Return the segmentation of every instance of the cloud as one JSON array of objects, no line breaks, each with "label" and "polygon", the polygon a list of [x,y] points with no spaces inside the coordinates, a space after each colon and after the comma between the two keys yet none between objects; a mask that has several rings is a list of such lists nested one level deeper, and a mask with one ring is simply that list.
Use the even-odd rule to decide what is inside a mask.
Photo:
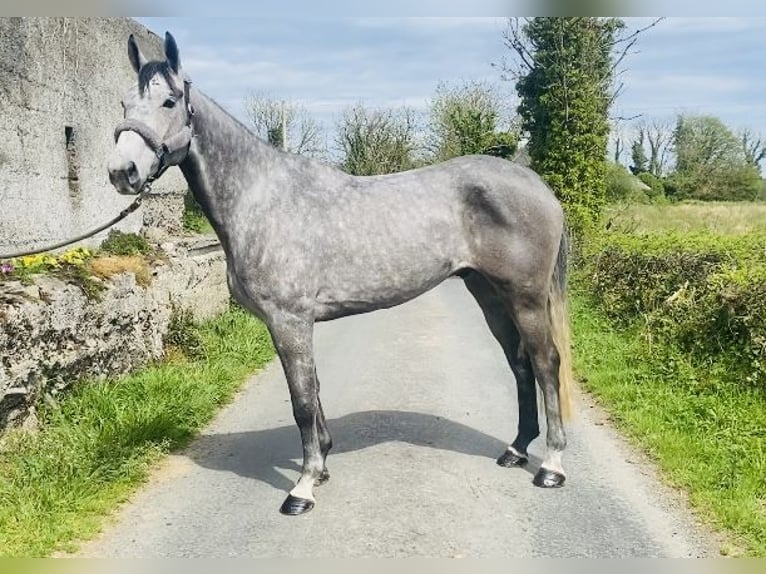
[{"label": "cloud", "polygon": [[673,73],[665,71],[653,74],[647,73],[632,73],[629,77],[629,85],[631,90],[643,92],[649,92],[660,97],[675,96],[681,93],[685,95],[694,93],[703,97],[713,94],[718,95],[722,94],[731,95],[750,87],[750,82],[744,77],[728,74],[705,74]]},{"label": "cloud", "polygon": [[354,18],[350,21],[356,26],[364,28],[406,30],[420,32],[436,33],[461,29],[500,30],[505,28],[507,18],[478,17],[377,17]]},{"label": "cloud", "polygon": [[[675,17],[662,20],[658,25],[651,29],[651,34],[664,35],[674,35],[725,34],[750,30],[761,30],[766,29],[766,18],[715,17],[694,17],[682,18]],[[625,18],[626,23],[633,27],[640,28],[646,26],[652,22],[654,18]]]}]

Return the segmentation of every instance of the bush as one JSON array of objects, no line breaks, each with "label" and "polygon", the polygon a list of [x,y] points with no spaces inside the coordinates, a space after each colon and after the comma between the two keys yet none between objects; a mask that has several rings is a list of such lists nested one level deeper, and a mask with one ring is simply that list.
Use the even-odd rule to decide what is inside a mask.
[{"label": "bush", "polygon": [[416,117],[413,111],[408,107],[371,109],[360,103],[345,109],[337,125],[336,142],[341,152],[342,157],[340,168],[352,175],[376,175],[393,173],[407,170],[415,167],[415,159]]},{"label": "bush", "polygon": [[606,181],[608,201],[613,202],[621,201],[633,203],[647,203],[648,197],[640,180],[633,175],[622,165],[618,163],[610,162],[607,165]]},{"label": "bush", "polygon": [[101,245],[101,251],[113,255],[124,256],[147,255],[151,253],[152,248],[148,241],[142,236],[132,233],[124,233],[118,230],[112,230]]},{"label": "bush", "polygon": [[671,232],[651,235],[604,235],[587,246],[581,271],[583,282],[612,319],[624,325],[640,322],[645,337],[651,342],[675,344],[701,361],[724,363],[741,378],[766,390],[766,235],[758,234],[736,237],[698,233],[690,235]]},{"label": "bush", "polygon": [[518,134],[510,117],[510,105],[501,95],[500,91],[493,85],[481,82],[467,82],[458,86],[450,86],[442,83],[437,87],[435,100],[431,103],[429,132],[427,138],[427,144],[431,151],[433,162],[443,161],[454,157],[473,154],[486,154],[506,158],[512,157],[518,147]]},{"label": "bush", "polygon": [[647,196],[652,200],[664,197],[665,195],[665,186],[663,180],[653,174],[646,172],[638,174],[639,180],[650,188],[650,190],[646,192]]},{"label": "bush", "polygon": [[172,355],[174,351],[179,352],[186,358],[193,360],[199,359],[204,356],[204,346],[198,323],[195,319],[192,310],[173,307],[168,326],[163,342],[166,347],[166,353]]}]

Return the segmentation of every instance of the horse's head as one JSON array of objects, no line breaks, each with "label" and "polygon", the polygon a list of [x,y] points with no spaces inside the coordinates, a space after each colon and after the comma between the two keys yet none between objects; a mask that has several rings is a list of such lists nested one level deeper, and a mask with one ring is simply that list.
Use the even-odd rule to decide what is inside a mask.
[{"label": "horse's head", "polygon": [[189,81],[183,78],[180,68],[179,52],[175,41],[170,33],[166,33],[164,47],[166,60],[148,62],[141,52],[133,35],[128,39],[128,58],[137,75],[137,84],[129,90],[122,102],[125,120],[115,129],[115,147],[108,163],[110,181],[121,194],[138,194],[150,183],[161,175],[168,166],[178,164],[186,158],[191,141],[192,110],[189,100]]}]

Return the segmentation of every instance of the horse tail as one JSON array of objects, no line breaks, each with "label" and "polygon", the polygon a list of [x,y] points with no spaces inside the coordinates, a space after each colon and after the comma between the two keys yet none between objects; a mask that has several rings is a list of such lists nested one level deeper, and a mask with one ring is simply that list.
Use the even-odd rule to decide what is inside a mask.
[{"label": "horse tail", "polygon": [[571,344],[567,288],[568,246],[568,234],[566,228],[562,232],[557,258],[554,270],[549,293],[549,311],[553,341],[557,349],[560,358],[559,375],[559,401],[563,420],[571,418],[572,411],[571,400],[571,393],[574,382],[571,359]]}]

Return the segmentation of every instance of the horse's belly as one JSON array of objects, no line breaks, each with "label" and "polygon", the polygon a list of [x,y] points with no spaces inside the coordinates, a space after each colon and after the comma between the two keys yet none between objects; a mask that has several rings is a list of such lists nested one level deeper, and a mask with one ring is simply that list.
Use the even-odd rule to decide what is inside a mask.
[{"label": "horse's belly", "polygon": [[427,265],[409,269],[393,269],[380,270],[376,273],[374,269],[359,270],[357,274],[338,273],[334,275],[328,275],[318,289],[316,298],[315,319],[320,321],[392,307],[412,299],[434,287],[453,274],[457,267],[453,262],[445,261],[437,264]]}]

